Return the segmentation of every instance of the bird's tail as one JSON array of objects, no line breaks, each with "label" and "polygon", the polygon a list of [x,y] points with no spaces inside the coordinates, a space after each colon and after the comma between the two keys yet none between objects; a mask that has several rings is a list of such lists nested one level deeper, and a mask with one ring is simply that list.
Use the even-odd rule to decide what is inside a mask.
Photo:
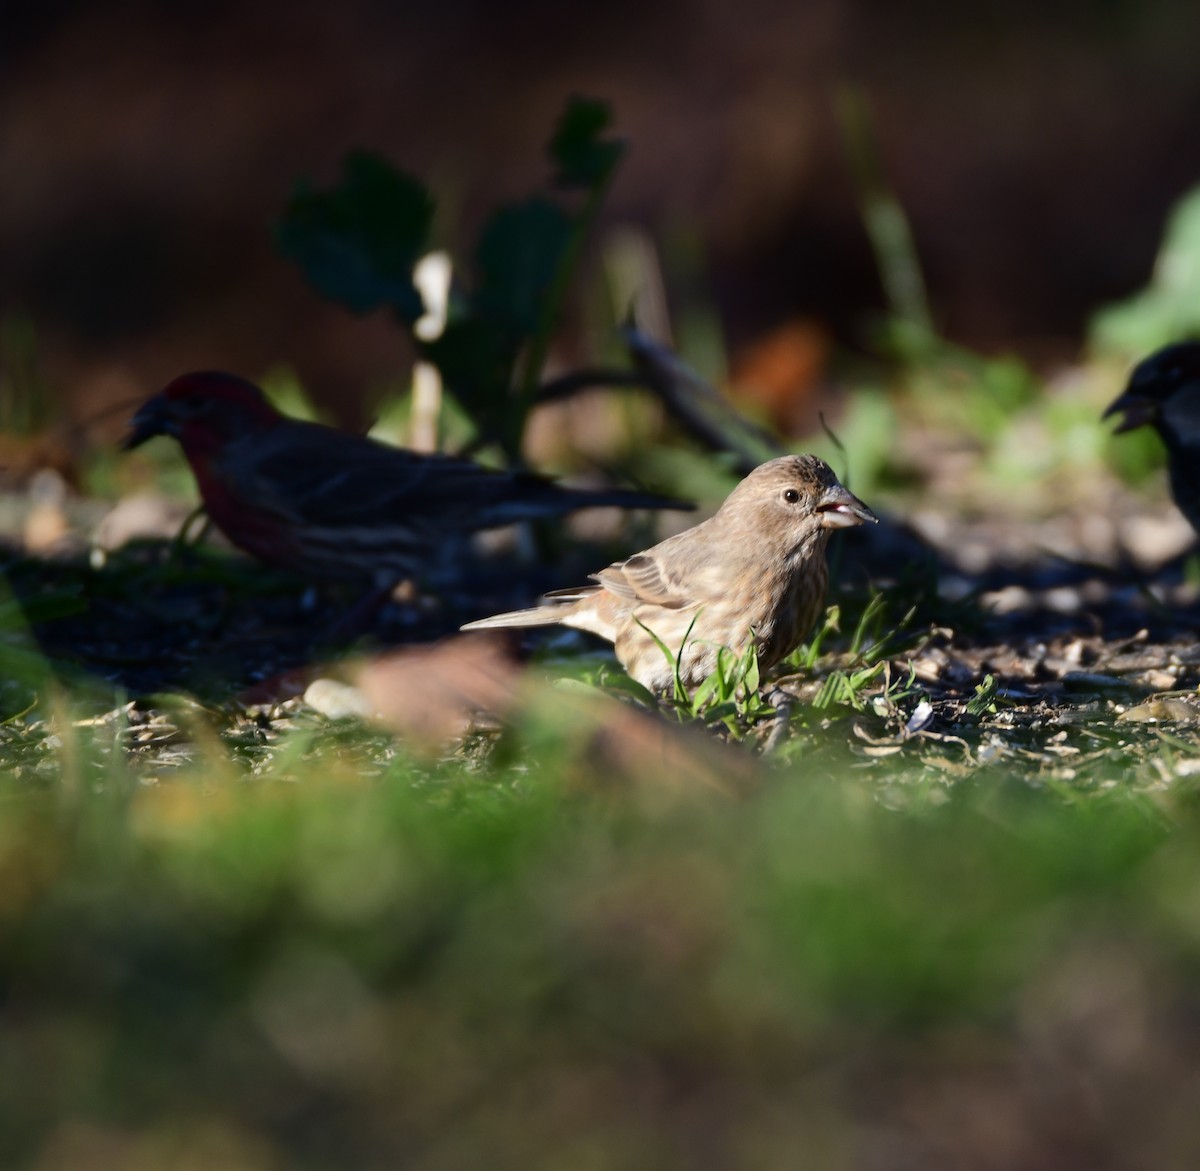
[{"label": "bird's tail", "polygon": [[548,605],[528,609],[509,612],[469,622],[459,628],[463,630],[494,628],[534,627],[555,624],[563,617],[563,607],[559,605]]}]

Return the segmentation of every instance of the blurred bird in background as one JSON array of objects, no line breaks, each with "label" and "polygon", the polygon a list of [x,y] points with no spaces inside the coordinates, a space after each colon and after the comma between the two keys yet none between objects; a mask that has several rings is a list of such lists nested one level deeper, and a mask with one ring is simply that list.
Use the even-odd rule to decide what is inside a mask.
[{"label": "blurred bird in background", "polygon": [[629,675],[653,692],[672,688],[676,667],[658,644],[656,637],[679,659],[679,674],[685,686],[694,686],[715,670],[719,648],[726,647],[739,656],[753,643],[762,669],[770,668],[798,645],[809,632],[821,611],[828,579],[825,551],[832,530],[878,520],[869,508],[843,487],[826,463],[812,455],[788,455],[762,463],[740,482],[711,519],[593,575],[596,585],[551,592],[540,606],[467,623],[462,629],[564,625],[592,633],[612,642],[618,659]]},{"label": "blurred bird in background", "polygon": [[1169,480],[1175,502],[1195,530],[1200,534],[1200,342],[1189,341],[1170,345],[1153,353],[1135,366],[1124,391],[1106,410],[1103,417],[1121,416],[1115,433],[1122,433],[1146,425],[1152,426],[1162,438],[1167,451]]},{"label": "blurred bird in background", "polygon": [[458,549],[458,542],[474,532],[515,522],[557,517],[583,508],[688,509],[693,506],[667,497],[621,489],[591,491],[567,488],[534,474],[491,470],[465,459],[412,452],[318,424],[291,419],[275,409],[256,385],[229,373],[201,372],[179,376],[133,415],[123,449],[130,450],[161,434],[177,439],[192,470],[208,516],[234,545],[270,565],[319,581],[365,581],[382,590],[432,570]]}]

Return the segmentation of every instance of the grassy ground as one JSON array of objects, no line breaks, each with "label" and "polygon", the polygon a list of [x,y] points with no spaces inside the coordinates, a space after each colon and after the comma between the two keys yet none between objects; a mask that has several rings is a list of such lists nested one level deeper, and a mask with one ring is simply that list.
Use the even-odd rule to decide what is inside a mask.
[{"label": "grassy ground", "polygon": [[1196,1152],[1194,1063],[1200,967],[1200,825],[1191,781],[1151,794],[1116,785],[1086,795],[1031,784],[1010,767],[984,769],[966,783],[881,789],[852,759],[729,768],[732,792],[688,781],[720,770],[719,749],[689,739],[616,769],[592,729],[570,733],[543,712],[508,734],[490,765],[413,759],[387,740],[344,728],[297,734],[258,775],[211,745],[203,764],[154,783],[129,771],[104,727],[46,747],[46,767],[7,784],[0,836],[0,916],[5,1042],[0,1052],[0,1159],[5,1167],[305,1167],[1185,1166]]},{"label": "grassy ground", "polygon": [[[86,651],[109,674],[147,663],[146,640],[183,671],[171,693],[136,692],[119,706],[97,675],[51,669],[8,611],[9,719],[0,729],[8,768],[0,784],[0,1166],[19,1168],[440,1168],[1191,1166],[1200,1142],[1194,1121],[1200,952],[1200,756],[1184,710],[1170,722],[1121,719],[1155,691],[1142,677],[1174,661],[1176,691],[1188,691],[1194,669],[1163,640],[1146,660],[1118,636],[1077,652],[1064,634],[1024,662],[1047,618],[996,618],[908,589],[839,592],[840,621],[798,657],[791,722],[766,756],[773,715],[734,696],[652,714],[594,659],[559,655],[522,674],[494,719],[440,741],[419,736],[393,712],[383,727],[320,715],[297,699],[252,703],[229,694],[242,661],[213,632],[284,665],[292,648],[277,634],[245,642],[268,597],[280,624],[313,622],[280,584],[215,554],[187,574],[140,554],[105,571],[10,565],[10,578],[42,598],[38,632],[60,660]],[[126,606],[142,615],[132,656],[98,633],[131,620]],[[400,709],[409,697],[403,671],[386,677]]]}]

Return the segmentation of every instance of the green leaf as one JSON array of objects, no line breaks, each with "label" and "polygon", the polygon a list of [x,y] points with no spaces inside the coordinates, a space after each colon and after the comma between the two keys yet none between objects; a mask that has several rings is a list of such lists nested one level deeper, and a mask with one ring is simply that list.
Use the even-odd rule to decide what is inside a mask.
[{"label": "green leaf", "polygon": [[59,618],[76,615],[87,610],[87,602],[77,590],[68,590],[20,599],[11,599],[0,602],[0,632],[26,631],[29,623],[51,621]]},{"label": "green leaf", "polygon": [[438,338],[421,345],[422,355],[436,365],[447,387],[481,430],[487,430],[503,412],[519,345],[497,324],[474,316],[466,316],[451,320]]},{"label": "green leaf", "polygon": [[634,620],[648,634],[664,656],[673,671],[673,682],[672,701],[684,710],[691,710],[688,692],[682,681],[681,668],[683,654],[688,645],[696,622],[699,616],[699,611],[691,620],[677,653],[673,653],[664,640],[639,619],[635,616]]},{"label": "green leaf", "polygon": [[700,714],[711,699],[720,702],[724,699],[722,684],[723,680],[719,662],[717,669],[701,682],[692,697],[692,709],[694,714]]},{"label": "green leaf", "polygon": [[758,691],[761,682],[759,662],[756,649],[752,643],[747,649],[741,673],[743,684],[748,696],[753,695]]},{"label": "green leaf", "polygon": [[476,266],[479,280],[471,308],[512,335],[524,340],[537,326],[547,297],[572,236],[573,222],[562,209],[544,198],[532,197],[526,201],[499,207],[483,229],[476,251]]},{"label": "green leaf", "polygon": [[1101,348],[1124,355],[1140,355],[1163,345],[1200,332],[1200,187],[1194,187],[1177,202],[1171,212],[1149,284],[1130,298],[1103,308],[1091,322],[1091,340]]},{"label": "green leaf", "polygon": [[279,250],[302,268],[307,279],[327,298],[341,302],[357,313],[366,313],[386,305],[411,325],[424,313],[424,304],[412,281],[412,267],[427,249],[434,205],[426,189],[418,180],[393,168],[386,160],[370,152],[356,151],[345,157],[342,184],[328,191],[314,191],[306,184],[299,185],[275,231]]},{"label": "green leaf", "polygon": [[642,705],[653,710],[657,708],[657,700],[654,694],[647,688],[630,677],[620,670],[602,672],[599,682],[600,686],[609,691],[615,691],[625,694]]},{"label": "green leaf", "polygon": [[976,685],[974,697],[967,702],[966,711],[971,715],[980,716],[996,710],[995,700],[998,691],[998,687],[995,677],[990,673],[985,676],[982,682]]},{"label": "green leaf", "polygon": [[605,139],[600,136],[612,125],[612,111],[607,102],[572,96],[558,123],[548,149],[549,154],[556,167],[555,182],[562,187],[590,189],[604,182],[618,163],[625,149],[625,143],[618,139]]}]

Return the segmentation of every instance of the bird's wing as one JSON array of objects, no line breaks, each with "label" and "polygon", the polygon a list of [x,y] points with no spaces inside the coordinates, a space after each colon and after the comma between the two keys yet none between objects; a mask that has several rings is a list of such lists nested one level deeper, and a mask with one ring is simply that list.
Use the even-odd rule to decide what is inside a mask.
[{"label": "bird's wing", "polygon": [[695,599],[680,574],[675,573],[666,559],[655,556],[651,553],[642,553],[611,565],[591,577],[615,595],[641,604],[646,603],[670,609],[683,609]]},{"label": "bird's wing", "polygon": [[401,520],[435,538],[565,513],[586,506],[608,505],[628,508],[691,507],[678,501],[633,490],[617,489],[596,491],[566,488],[534,473],[491,470],[475,462],[446,455],[417,453],[352,434],[291,419],[266,431],[248,435],[228,447],[218,472],[234,482],[239,496],[285,522],[364,529]]},{"label": "bird's wing", "polygon": [[238,479],[241,491],[259,508],[291,521],[352,526],[402,517],[418,523],[425,518],[454,527],[453,515],[483,507],[497,492],[496,481],[505,477],[471,462],[440,455],[418,454],[345,432],[297,422],[274,428],[268,435],[256,437],[256,443],[230,451],[227,463]]}]

